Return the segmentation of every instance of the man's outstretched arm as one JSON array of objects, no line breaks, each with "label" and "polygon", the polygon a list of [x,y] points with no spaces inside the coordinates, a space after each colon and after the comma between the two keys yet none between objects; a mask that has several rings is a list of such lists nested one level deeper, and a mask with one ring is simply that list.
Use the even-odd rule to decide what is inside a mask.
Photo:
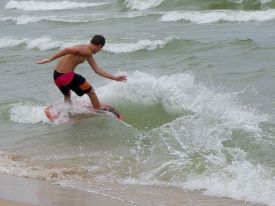
[{"label": "man's outstretched arm", "polygon": [[90,65],[96,74],[100,75],[101,76],[112,80],[119,81],[127,81],[127,77],[126,75],[122,75],[114,76],[98,66],[92,56],[90,56],[87,60]]},{"label": "man's outstretched arm", "polygon": [[89,51],[87,49],[83,49],[83,48],[79,46],[77,46],[73,47],[65,48],[61,50],[55,54],[51,57],[37,60],[36,63],[39,64],[44,64],[52,61],[56,59],[69,54],[73,54],[73,55],[86,57],[90,55]]}]

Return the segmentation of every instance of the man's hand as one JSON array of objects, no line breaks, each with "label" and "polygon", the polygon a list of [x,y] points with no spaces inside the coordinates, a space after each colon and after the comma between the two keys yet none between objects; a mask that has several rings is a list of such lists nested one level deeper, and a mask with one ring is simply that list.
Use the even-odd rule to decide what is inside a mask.
[{"label": "man's hand", "polygon": [[125,75],[118,75],[120,76],[116,76],[114,80],[117,81],[121,81],[126,82],[127,80],[127,76]]},{"label": "man's hand", "polygon": [[40,59],[35,62],[38,64],[43,64],[47,63],[51,61],[49,58],[43,58],[45,59]]}]

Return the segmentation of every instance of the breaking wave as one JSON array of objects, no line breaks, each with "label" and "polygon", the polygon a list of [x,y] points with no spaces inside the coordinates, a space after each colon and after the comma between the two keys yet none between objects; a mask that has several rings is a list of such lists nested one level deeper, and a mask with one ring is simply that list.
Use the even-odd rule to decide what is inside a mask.
[{"label": "breaking wave", "polygon": [[40,11],[59,10],[70,9],[83,8],[99,6],[104,5],[109,3],[97,3],[79,2],[75,2],[67,0],[61,1],[54,1],[50,2],[42,1],[36,1],[32,0],[28,1],[19,1],[11,0],[5,5],[5,9],[15,9],[31,11]]},{"label": "breaking wave", "polygon": [[[238,93],[224,93],[211,89],[196,81],[192,75],[187,73],[180,73],[171,75],[155,76],[141,72],[135,72],[129,75],[129,80],[127,84],[113,82],[96,89],[102,101],[117,103],[125,107],[131,102],[147,105],[161,104],[167,112],[176,112],[183,115],[147,132],[136,132],[135,137],[131,137],[133,144],[126,141],[119,141],[121,146],[128,147],[129,154],[121,159],[121,154],[117,152],[117,148],[109,148],[109,153],[100,153],[96,156],[97,162],[102,158],[103,163],[96,166],[98,170],[111,171],[104,174],[100,173],[100,178],[114,176],[121,182],[129,184],[149,184],[181,187],[190,190],[199,190],[208,195],[223,196],[274,206],[274,199],[275,185],[273,176],[274,170],[266,166],[260,161],[251,157],[255,148],[260,144],[262,149],[271,144],[263,139],[264,132],[261,124],[269,121],[269,116],[258,112],[257,109],[240,104],[238,100]],[[5,154],[0,154],[0,161],[4,161],[4,166],[0,168],[1,173],[20,175],[50,180],[54,179],[67,181],[66,186],[72,186],[78,188],[77,184],[72,183],[71,178],[84,178],[81,173],[96,175],[93,171],[94,165],[85,165],[86,171],[76,170],[65,165],[57,170],[50,168],[43,170],[38,168],[34,169],[23,161],[15,161],[14,157],[10,158]],[[42,107],[28,103],[13,104],[9,114],[17,122],[29,122],[25,115],[14,116],[13,110],[17,114],[21,111],[30,114],[38,114]],[[75,154],[70,158],[74,159],[77,155],[84,162],[89,162],[94,156],[87,154],[81,156],[81,154]],[[80,101],[88,103],[88,99],[83,97]],[[42,117],[38,117],[37,122],[42,121]],[[129,138],[117,136],[118,139]]]},{"label": "breaking wave", "polygon": [[275,10],[259,11],[223,11],[219,10],[221,11],[209,11],[201,12],[203,11],[198,12],[194,11],[193,12],[189,11],[178,11],[168,12],[161,17],[160,20],[161,21],[167,22],[172,21],[177,21],[181,20],[200,24],[210,23],[221,22],[239,22],[260,21],[266,21],[275,19]]},{"label": "breaking wave", "polygon": [[130,9],[141,10],[151,9],[158,8],[162,10],[176,10],[180,9],[187,10],[222,10],[226,9],[237,10],[263,10],[271,8],[275,8],[275,0],[218,0],[220,1],[212,0],[147,0],[149,1],[141,0],[124,0],[124,6]]},{"label": "breaking wave", "polygon": [[4,22],[9,21],[13,22],[18,25],[28,24],[33,23],[35,23],[43,21],[55,22],[60,23],[85,23],[97,21],[102,21],[110,19],[123,19],[123,18],[127,19],[145,16],[151,15],[155,15],[154,14],[148,13],[127,13],[125,14],[116,14],[109,16],[97,14],[98,15],[93,15],[89,16],[85,15],[71,16],[72,15],[66,16],[32,16],[26,15],[15,17],[4,17],[0,18],[0,21]]},{"label": "breaking wave", "polygon": [[[10,48],[22,45],[23,46],[24,46],[28,49],[38,49],[43,51],[58,48],[63,48],[67,47],[72,46],[75,44],[78,44],[85,43],[85,41],[77,40],[78,39],[72,40],[62,41],[51,39],[53,38],[45,36],[35,39],[18,39],[10,37],[6,37],[0,38],[0,48]],[[122,43],[107,43],[103,49],[107,52],[116,53],[121,53],[134,52],[140,50],[152,50],[160,48],[164,48],[168,43],[176,39],[178,39],[174,37],[168,37],[162,40],[140,40],[136,42]]]}]

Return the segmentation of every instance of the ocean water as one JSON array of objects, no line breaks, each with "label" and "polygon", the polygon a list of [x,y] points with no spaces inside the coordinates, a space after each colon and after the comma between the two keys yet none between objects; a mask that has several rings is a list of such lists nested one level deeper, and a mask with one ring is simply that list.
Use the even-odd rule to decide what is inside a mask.
[{"label": "ocean water", "polygon": [[[109,184],[141,184],[181,188],[212,196],[227,197],[271,206],[275,206],[275,69],[275,0],[97,0],[40,0],[1,0],[0,5],[0,57],[1,79],[0,112],[0,173],[42,179],[66,186],[85,190],[111,196],[115,196]],[[106,44],[103,51],[94,56],[98,64],[113,74],[126,74],[129,78],[127,83],[114,82],[95,75],[86,62],[75,70],[86,77],[94,87],[101,101],[114,106],[124,115],[125,125],[110,117],[101,116],[54,124],[49,122],[43,112],[45,106],[57,103],[61,104],[63,97],[53,83],[52,74],[56,61],[43,65],[33,63],[37,58],[50,56],[62,48],[79,43],[88,43],[94,34],[103,34],[106,38]],[[80,109],[79,105],[89,104],[88,98],[73,95],[73,109]]]}]

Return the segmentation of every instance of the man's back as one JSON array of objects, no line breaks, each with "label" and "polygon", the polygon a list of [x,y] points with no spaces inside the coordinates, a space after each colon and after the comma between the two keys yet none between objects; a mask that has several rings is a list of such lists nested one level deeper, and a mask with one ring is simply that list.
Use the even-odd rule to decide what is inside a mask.
[{"label": "man's back", "polygon": [[82,63],[86,60],[87,56],[91,55],[91,51],[90,51],[88,46],[86,45],[79,45],[69,48],[70,49],[74,50],[77,55],[72,54],[68,54],[60,58],[60,59],[56,65],[55,68],[56,71],[63,73],[65,73],[73,71],[77,65]]},{"label": "man's back", "polygon": [[56,63],[55,70],[62,73],[65,73],[73,71],[77,65],[84,62],[85,60],[85,58],[80,56],[76,56],[71,54],[69,54],[65,56],[61,58],[57,64]]}]

